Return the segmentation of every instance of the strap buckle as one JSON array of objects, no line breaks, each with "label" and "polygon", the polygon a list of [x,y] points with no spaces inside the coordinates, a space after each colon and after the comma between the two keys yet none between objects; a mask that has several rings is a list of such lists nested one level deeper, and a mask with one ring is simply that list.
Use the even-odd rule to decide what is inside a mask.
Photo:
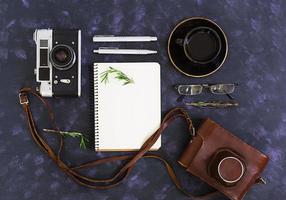
[{"label": "strap buckle", "polygon": [[264,178],[260,177],[256,180],[256,183],[265,184],[267,184],[266,180]]},{"label": "strap buckle", "polygon": [[19,102],[21,105],[26,104],[30,103],[29,102],[26,94],[24,93],[19,93]]},{"label": "strap buckle", "polygon": [[190,128],[189,126],[189,130],[192,137],[195,137],[196,135],[196,131],[193,125],[192,124]]}]

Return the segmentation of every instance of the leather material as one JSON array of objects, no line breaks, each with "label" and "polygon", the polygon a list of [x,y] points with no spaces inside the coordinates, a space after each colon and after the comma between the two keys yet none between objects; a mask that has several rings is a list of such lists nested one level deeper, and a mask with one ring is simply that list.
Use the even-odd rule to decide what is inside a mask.
[{"label": "leather material", "polygon": [[[139,159],[144,158],[150,158],[155,159],[163,163],[171,179],[177,188],[184,194],[193,199],[208,199],[216,195],[221,194],[217,191],[212,192],[202,195],[194,195],[184,189],[170,164],[163,158],[159,155],[153,154],[149,154],[148,151],[164,131],[175,119],[180,118],[184,119],[189,129],[190,134],[194,135],[194,128],[192,122],[188,113],[181,108],[175,108],[169,111],[164,117],[158,130],[154,134],[150,136],[138,151],[133,154],[130,154],[118,156],[108,157],[84,163],[78,166],[69,166],[61,157],[61,153],[64,147],[64,138],[62,135],[58,135],[59,143],[58,149],[54,150],[47,142],[37,129],[32,113],[28,99],[29,95],[33,96],[40,100],[48,112],[49,119],[54,130],[59,130],[56,124],[55,117],[51,108],[45,99],[38,93],[29,88],[22,88],[19,93],[19,101],[24,110],[31,135],[38,147],[51,158],[54,162],[63,172],[77,183],[85,187],[92,189],[99,190],[112,188],[122,182],[129,175]],[[91,168],[101,164],[111,163],[117,161],[124,162],[122,166],[109,178],[101,179],[90,177],[82,173],[81,170]]]},{"label": "leather material", "polygon": [[[179,163],[186,168],[187,171],[198,177],[228,197],[233,200],[241,200],[252,185],[259,181],[260,175],[268,162],[269,158],[254,148],[233,135],[228,131],[209,119],[206,119],[197,132],[197,134],[189,144],[184,152],[179,159]],[[236,168],[231,170],[244,170],[242,177],[238,181],[233,184],[228,184],[221,180],[217,175],[217,168],[218,164],[223,158],[228,156],[237,158],[242,163],[243,167],[233,163],[229,163],[221,169],[224,176],[229,177],[231,176],[228,171],[227,166],[235,167]],[[236,177],[240,172],[234,171]]]},{"label": "leather material", "polygon": [[226,186],[231,186],[235,185],[238,181],[240,181],[244,174],[245,170],[245,162],[243,158],[229,149],[219,149],[213,156],[210,161],[208,167],[208,172],[210,176],[216,178],[222,184]]}]

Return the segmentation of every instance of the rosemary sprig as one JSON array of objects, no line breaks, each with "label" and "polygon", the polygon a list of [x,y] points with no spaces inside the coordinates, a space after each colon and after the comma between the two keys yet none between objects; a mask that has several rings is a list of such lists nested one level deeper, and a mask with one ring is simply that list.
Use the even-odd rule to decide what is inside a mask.
[{"label": "rosemary sprig", "polygon": [[43,129],[43,131],[50,133],[54,133],[59,134],[63,136],[67,136],[75,138],[79,137],[80,139],[80,148],[82,149],[86,149],[86,142],[90,142],[89,141],[82,133],[73,131],[70,132],[66,131],[60,131],[48,129]]},{"label": "rosemary sprig", "polygon": [[101,83],[107,84],[109,81],[109,77],[112,73],[114,76],[114,78],[118,79],[119,81],[123,81],[123,84],[121,85],[125,85],[134,83],[134,80],[126,75],[126,74],[119,70],[112,67],[109,67],[109,69],[105,71],[100,74]]},{"label": "rosemary sprig", "polygon": [[220,108],[235,107],[239,106],[238,102],[234,101],[214,101],[206,102],[200,101],[198,102],[186,102],[185,104],[190,106],[201,107],[207,107]]}]

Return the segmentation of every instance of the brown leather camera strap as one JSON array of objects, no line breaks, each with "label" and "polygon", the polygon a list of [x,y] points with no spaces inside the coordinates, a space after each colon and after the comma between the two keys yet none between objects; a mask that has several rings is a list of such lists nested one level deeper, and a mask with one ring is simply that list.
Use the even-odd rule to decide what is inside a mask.
[{"label": "brown leather camera strap", "polygon": [[[81,185],[94,189],[107,189],[116,186],[126,178],[131,172],[137,161],[142,158],[151,158],[159,160],[163,163],[171,179],[178,189],[186,195],[192,198],[204,199],[209,198],[217,194],[217,191],[202,195],[196,196],[186,191],[182,186],[170,164],[165,159],[158,155],[154,154],[149,154],[148,151],[157,140],[159,137],[174,119],[182,117],[186,121],[190,132],[194,135],[194,130],[192,122],[187,112],[180,108],[175,108],[169,111],[164,117],[158,130],[153,135],[149,137],[139,150],[133,154],[108,157],[92,161],[73,167],[66,164],[61,158],[61,153],[64,146],[64,140],[62,135],[58,134],[59,142],[59,147],[57,152],[53,150],[37,130],[29,104],[28,94],[31,94],[39,99],[47,109],[50,121],[54,130],[59,130],[55,122],[55,118],[52,110],[44,98],[38,93],[29,88],[22,88],[19,93],[19,100],[24,109],[31,134],[34,140],[37,144],[55,163],[58,167],[76,182]],[[101,179],[97,179],[89,177],[80,173],[80,170],[106,163],[113,162],[115,161],[125,161],[125,163],[111,178]]]}]

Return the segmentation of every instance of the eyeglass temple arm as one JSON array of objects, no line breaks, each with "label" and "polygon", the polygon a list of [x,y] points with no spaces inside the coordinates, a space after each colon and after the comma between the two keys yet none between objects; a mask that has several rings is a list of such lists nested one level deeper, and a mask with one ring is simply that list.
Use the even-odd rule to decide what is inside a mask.
[{"label": "eyeglass temple arm", "polygon": [[[233,100],[235,98],[230,94],[226,94],[229,98],[229,99]],[[239,84],[237,83],[232,83],[237,87]]]},{"label": "eyeglass temple arm", "polygon": [[175,89],[179,89],[177,88],[181,85],[180,84],[177,84],[173,85],[174,90]]},{"label": "eyeglass temple arm", "polygon": [[225,94],[227,95],[229,99],[234,100],[234,97],[227,93]]},{"label": "eyeglass temple arm", "polygon": [[200,85],[207,87],[214,85],[218,85],[222,84],[223,85],[228,84],[232,84],[236,86],[240,85],[238,84],[240,83],[207,83],[203,84]]}]

